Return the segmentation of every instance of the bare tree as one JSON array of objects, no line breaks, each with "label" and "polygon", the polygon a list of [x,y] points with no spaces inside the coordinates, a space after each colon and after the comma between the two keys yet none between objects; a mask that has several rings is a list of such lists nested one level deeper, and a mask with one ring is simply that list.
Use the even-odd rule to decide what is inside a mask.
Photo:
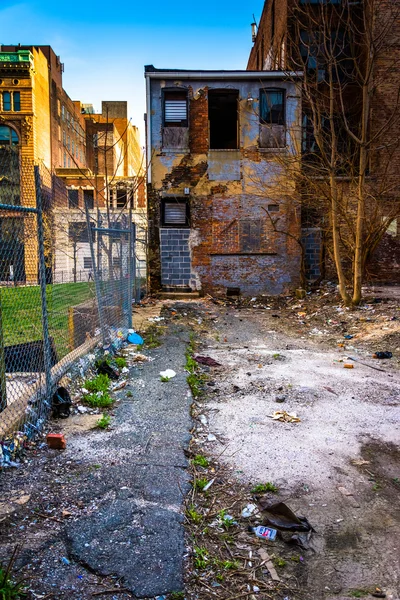
[{"label": "bare tree", "polygon": [[[302,195],[303,209],[319,214],[319,222],[336,270],[341,296],[346,305],[359,305],[362,294],[362,283],[369,261],[391,223],[400,217],[400,203],[396,189],[398,175],[395,171],[394,160],[400,149],[400,83],[396,75],[400,62],[400,55],[394,27],[398,28],[400,9],[397,0],[366,0],[356,3],[349,0],[337,2],[294,2],[289,10],[287,39],[280,41],[279,47],[285,44],[288,78],[294,72],[302,72],[303,123],[302,162],[299,170],[296,157],[289,153],[280,153],[276,158],[296,182],[296,191]],[[381,111],[383,94],[390,80],[390,103]]]}]

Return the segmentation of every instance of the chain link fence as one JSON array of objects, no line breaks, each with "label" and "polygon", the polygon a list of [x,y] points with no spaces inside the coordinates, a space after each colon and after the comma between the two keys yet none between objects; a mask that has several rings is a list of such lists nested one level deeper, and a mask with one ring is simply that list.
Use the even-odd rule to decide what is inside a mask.
[{"label": "chain link fence", "polygon": [[76,361],[98,346],[106,348],[125,335],[132,324],[132,302],[139,302],[146,290],[146,230],[136,226],[130,209],[116,211],[95,206],[92,195],[79,188],[73,194],[62,181],[43,166],[35,166],[28,160],[21,160],[16,147],[0,147],[0,443],[0,467],[11,460],[9,438],[14,446],[24,438],[31,438],[42,429],[51,412],[53,399],[60,380]]}]

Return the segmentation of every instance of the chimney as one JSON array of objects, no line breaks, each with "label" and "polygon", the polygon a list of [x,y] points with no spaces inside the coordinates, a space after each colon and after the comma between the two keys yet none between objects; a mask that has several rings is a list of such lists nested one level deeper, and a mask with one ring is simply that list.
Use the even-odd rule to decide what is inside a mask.
[{"label": "chimney", "polygon": [[257,25],[254,21],[251,25],[252,35],[252,42],[254,43],[256,41],[257,33]]}]

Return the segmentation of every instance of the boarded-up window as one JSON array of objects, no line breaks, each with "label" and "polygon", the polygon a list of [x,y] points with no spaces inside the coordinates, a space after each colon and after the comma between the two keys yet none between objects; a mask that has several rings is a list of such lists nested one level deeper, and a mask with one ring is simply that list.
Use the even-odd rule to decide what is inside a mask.
[{"label": "boarded-up window", "polygon": [[260,251],[261,243],[261,226],[259,220],[240,220],[240,252],[247,252],[251,253]]},{"label": "boarded-up window", "polygon": [[178,199],[176,200],[168,200],[164,201],[163,206],[163,225],[168,226],[188,226],[188,202],[184,199]]},{"label": "boarded-up window", "polygon": [[187,127],[188,123],[188,119],[187,115],[188,111],[187,106],[187,93],[184,91],[174,91],[168,92],[168,91],[164,93],[164,125],[167,127]]}]

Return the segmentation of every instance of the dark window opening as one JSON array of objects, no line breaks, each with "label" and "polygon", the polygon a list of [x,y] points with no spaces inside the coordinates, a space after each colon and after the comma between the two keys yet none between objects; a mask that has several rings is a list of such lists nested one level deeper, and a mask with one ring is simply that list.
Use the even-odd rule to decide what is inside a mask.
[{"label": "dark window opening", "polygon": [[210,149],[238,149],[238,91],[234,90],[210,90],[208,94],[209,100],[209,116],[210,138]]},{"label": "dark window opening", "polygon": [[116,194],[116,200],[117,208],[123,208],[127,207],[128,200],[127,197],[127,193],[126,189],[117,189]]},{"label": "dark window opening", "polygon": [[83,263],[84,269],[92,269],[93,267],[92,258],[90,257],[84,257],[83,259]]},{"label": "dark window opening", "polygon": [[162,204],[162,222],[163,226],[174,227],[185,227],[189,226],[189,204],[186,199],[181,199],[172,199],[164,200]]},{"label": "dark window opening", "polygon": [[3,92],[3,110],[6,111],[11,111],[11,93],[9,92]]},{"label": "dark window opening", "polygon": [[284,90],[262,89],[260,92],[260,122],[264,124],[268,124],[285,125],[285,101],[284,103],[285,94]]},{"label": "dark window opening", "polygon": [[[72,223],[69,223],[68,233],[69,239],[72,243],[89,243],[89,238],[88,233],[87,226],[86,222],[76,222]],[[95,240],[95,231],[93,231],[94,224],[91,224],[91,236],[93,243]]]},{"label": "dark window opening", "polygon": [[247,252],[251,253],[256,252],[260,252],[261,242],[261,225],[260,221],[252,220],[240,220],[240,252]]},{"label": "dark window opening", "polygon": [[78,190],[72,189],[68,189],[68,200],[69,208],[78,208],[79,206],[79,199]]},{"label": "dark window opening", "polygon": [[85,206],[90,210],[94,209],[94,190],[84,190],[84,198]]},{"label": "dark window opening", "polygon": [[188,127],[188,118],[187,93],[184,91],[166,91],[163,96],[164,102],[164,127]]},{"label": "dark window opening", "polygon": [[13,110],[16,111],[20,111],[21,109],[20,96],[20,92],[14,92],[13,95],[13,105],[14,103]]}]

